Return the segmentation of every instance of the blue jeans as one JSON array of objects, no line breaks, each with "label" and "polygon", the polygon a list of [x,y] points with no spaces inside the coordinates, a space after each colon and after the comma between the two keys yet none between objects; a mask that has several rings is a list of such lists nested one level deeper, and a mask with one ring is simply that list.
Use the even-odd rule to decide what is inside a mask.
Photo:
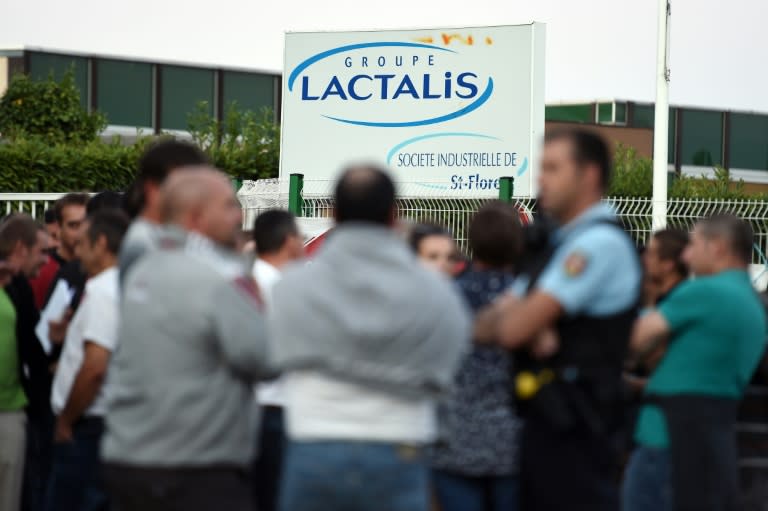
[{"label": "blue jeans", "polygon": [[53,463],[46,498],[46,511],[100,511],[108,508],[107,498],[103,488],[101,477],[101,467],[99,459],[99,446],[104,427],[102,418],[84,418],[73,426],[73,441],[54,444]]},{"label": "blue jeans", "polygon": [[468,477],[434,469],[432,474],[435,491],[442,511],[517,511],[519,507],[519,483],[517,477],[511,476]]},{"label": "blue jeans", "polygon": [[633,451],[625,472],[622,490],[622,511],[672,511],[672,505],[671,464],[668,450],[639,446]]},{"label": "blue jeans", "polygon": [[280,499],[280,511],[429,511],[428,473],[421,450],[413,447],[381,443],[349,442],[291,442],[287,445]]}]

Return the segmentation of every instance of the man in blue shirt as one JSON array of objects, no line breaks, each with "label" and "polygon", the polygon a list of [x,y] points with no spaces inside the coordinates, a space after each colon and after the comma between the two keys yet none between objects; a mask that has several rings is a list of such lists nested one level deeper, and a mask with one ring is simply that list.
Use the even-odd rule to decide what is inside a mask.
[{"label": "man in blue shirt", "polygon": [[609,182],[611,165],[608,147],[599,136],[585,130],[567,130],[546,136],[539,178],[539,207],[560,226],[552,235],[548,249],[516,284],[513,289],[525,297],[508,296],[479,319],[476,334],[481,339],[496,338],[506,348],[531,350],[539,360],[517,376],[517,394],[525,412],[526,423],[522,441],[521,486],[524,510],[569,510],[575,505],[593,511],[618,510],[618,456],[612,439],[620,428],[622,411],[620,389],[622,363],[639,302],[641,287],[641,269],[634,244],[620,226],[611,208],[600,202]]}]

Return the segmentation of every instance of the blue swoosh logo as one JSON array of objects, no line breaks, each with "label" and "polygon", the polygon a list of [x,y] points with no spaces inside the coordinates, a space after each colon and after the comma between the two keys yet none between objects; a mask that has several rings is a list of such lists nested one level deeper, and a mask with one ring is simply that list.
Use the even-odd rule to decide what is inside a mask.
[{"label": "blue swoosh logo", "polygon": [[422,126],[440,123],[444,122],[466,115],[482,106],[491,96],[493,92],[494,84],[493,79],[489,77],[486,89],[475,101],[463,108],[452,113],[437,117],[421,120],[414,121],[392,122],[358,121],[359,120],[346,119],[329,116],[323,116],[329,119],[348,124],[360,126],[393,128]]},{"label": "blue swoosh logo", "polygon": [[289,76],[288,85],[288,90],[292,91],[294,83],[302,71],[319,61],[336,54],[360,49],[376,47],[404,47],[419,48],[456,53],[456,51],[431,45],[420,43],[398,42],[373,42],[369,43],[363,43],[343,46],[331,49],[317,54],[305,60],[296,66]]},{"label": "blue swoosh logo", "polygon": [[522,164],[517,173],[517,177],[519,177],[523,175],[526,171],[527,170],[529,161],[528,162],[528,157],[525,157]]},{"label": "blue swoosh logo", "polygon": [[[466,132],[445,132],[441,133],[435,133],[414,137],[406,140],[396,145],[388,152],[386,160],[389,167],[392,158],[397,152],[407,146],[424,140],[436,138],[449,137],[467,137],[488,139],[495,140],[502,140],[493,136],[476,133]],[[527,168],[527,158],[524,164]]]}]

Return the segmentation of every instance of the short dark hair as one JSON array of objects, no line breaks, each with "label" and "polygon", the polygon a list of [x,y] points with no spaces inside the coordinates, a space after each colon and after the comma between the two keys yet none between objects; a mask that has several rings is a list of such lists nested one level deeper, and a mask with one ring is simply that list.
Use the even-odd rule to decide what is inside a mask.
[{"label": "short dark hair", "polygon": [[84,193],[69,193],[57,200],[54,206],[54,210],[57,223],[61,224],[63,220],[63,211],[66,207],[74,205],[79,206],[86,206],[90,198],[88,194]]},{"label": "short dark hair", "polygon": [[113,209],[122,210],[124,205],[123,195],[121,193],[110,191],[105,191],[91,197],[86,207],[86,213],[88,217],[92,216],[99,211],[106,209]]},{"label": "short dark hair", "polygon": [[294,215],[287,210],[273,209],[261,213],[254,221],[252,236],[256,246],[256,252],[260,255],[278,252],[285,243],[289,236],[297,236],[299,232]]},{"label": "short dark hair", "polygon": [[474,258],[478,261],[496,268],[501,268],[515,264],[521,255],[523,243],[523,233],[518,211],[514,206],[500,201],[492,201],[479,209],[470,222],[468,236],[469,245]]},{"label": "short dark hair", "polygon": [[731,252],[741,260],[745,266],[750,264],[752,260],[754,237],[753,229],[747,221],[743,220],[735,215],[727,213],[719,213],[699,221],[698,224],[701,234],[707,238],[724,238],[728,242]]},{"label": "short dark hair", "polygon": [[53,208],[51,208],[44,211],[44,223],[47,224],[58,223],[55,212]]},{"label": "short dark hair", "polygon": [[448,238],[452,240],[453,236],[449,230],[439,225],[426,223],[414,225],[411,229],[408,238],[408,243],[413,251],[418,254],[420,250],[422,242],[426,239],[434,236]]},{"label": "short dark hair", "polygon": [[570,141],[573,147],[573,157],[578,165],[594,164],[598,167],[600,174],[600,181],[603,191],[607,190],[611,180],[612,172],[612,160],[609,147],[604,138],[595,132],[581,128],[568,128],[564,129],[560,129],[550,132],[545,135],[545,144],[563,139]]},{"label": "short dark hair", "polygon": [[152,143],[145,151],[139,161],[136,179],[127,192],[126,208],[131,216],[137,216],[145,205],[144,184],[148,182],[162,184],[171,172],[177,168],[187,166],[204,165],[209,163],[207,156],[196,146],[187,142],[167,138]]},{"label": "short dark hair", "polygon": [[108,250],[113,254],[118,254],[120,249],[121,244],[130,223],[128,216],[123,212],[117,209],[111,208],[106,208],[98,211],[89,217],[87,235],[91,243],[95,243],[103,234],[106,240]]},{"label": "short dark hair", "polygon": [[382,168],[371,165],[363,165],[361,166],[352,166],[345,169],[335,188],[335,214],[337,223],[352,222],[363,222],[386,225],[391,223],[395,205],[395,185],[387,173]]},{"label": "short dark hair", "polygon": [[11,215],[5,218],[0,226],[0,260],[4,260],[8,258],[19,242],[29,248],[33,247],[37,242],[37,235],[39,228],[39,224],[28,215],[19,213]]},{"label": "short dark hair", "polygon": [[667,261],[673,261],[675,264],[674,268],[676,273],[681,277],[687,277],[689,273],[689,269],[687,265],[683,260],[682,255],[685,248],[689,242],[689,236],[686,231],[678,229],[669,228],[655,232],[652,237],[658,242],[658,255],[660,259]]}]

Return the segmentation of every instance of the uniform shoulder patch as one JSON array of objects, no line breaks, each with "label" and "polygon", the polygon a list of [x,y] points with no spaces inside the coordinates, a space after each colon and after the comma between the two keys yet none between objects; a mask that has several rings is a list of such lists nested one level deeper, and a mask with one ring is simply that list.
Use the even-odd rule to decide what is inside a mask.
[{"label": "uniform shoulder patch", "polygon": [[581,252],[576,251],[571,253],[565,258],[564,265],[565,274],[571,277],[575,277],[583,273],[588,264],[588,259],[586,255]]}]

